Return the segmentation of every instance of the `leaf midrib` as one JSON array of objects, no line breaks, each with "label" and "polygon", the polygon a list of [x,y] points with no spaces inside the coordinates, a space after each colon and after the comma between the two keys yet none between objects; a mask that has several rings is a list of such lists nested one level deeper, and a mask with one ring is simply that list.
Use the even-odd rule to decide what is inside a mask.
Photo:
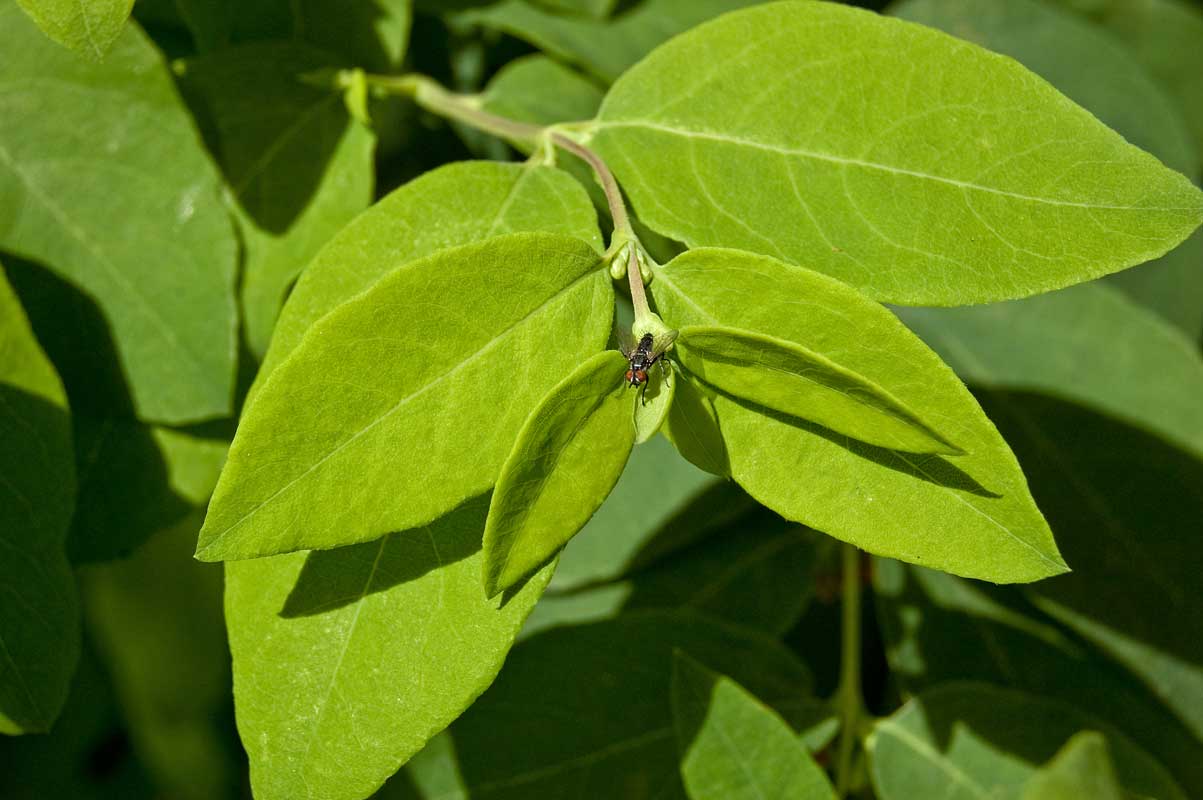
[{"label": "leaf midrib", "polygon": [[[480,357],[494,348],[515,329],[565,295],[571,292],[576,286],[598,274],[595,269],[589,268],[567,285],[556,292],[526,314],[497,333],[482,347],[467,356],[452,367],[429,381],[422,387],[400,399],[391,407],[313,463],[307,469],[275,491],[272,495],[256,505],[214,537],[202,550],[198,551],[198,556],[204,555],[263,508],[268,506],[279,496],[393,415],[412,400],[419,397],[473,363]],[[271,374],[263,388],[267,390],[283,371],[285,366],[296,358],[306,340],[312,336],[314,328]]]},{"label": "leaf midrib", "polygon": [[651,120],[597,121],[586,133],[590,138],[599,131],[607,129],[630,128],[643,129],[682,137],[745,147],[786,156],[803,158],[850,167],[857,167],[939,183],[967,190],[997,195],[1021,201],[1053,206],[1099,210],[1157,212],[1173,213],[1178,212],[1199,213],[1200,206],[1171,207],[1118,205],[1070,201],[1019,193],[972,182],[895,166],[874,161],[801,148],[792,148],[714,132],[675,127],[652,121]]}]

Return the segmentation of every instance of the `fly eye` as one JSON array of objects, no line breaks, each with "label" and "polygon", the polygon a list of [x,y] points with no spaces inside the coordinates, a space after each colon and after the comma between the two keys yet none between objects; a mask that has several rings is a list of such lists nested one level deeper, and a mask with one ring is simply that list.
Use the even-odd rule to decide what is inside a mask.
[{"label": "fly eye", "polygon": [[637,381],[641,383],[647,381],[647,373],[643,370],[636,370],[635,373],[635,377]]},{"label": "fly eye", "polygon": [[625,375],[625,377],[626,381],[630,382],[631,381],[633,376],[633,372],[632,370],[628,370]]}]

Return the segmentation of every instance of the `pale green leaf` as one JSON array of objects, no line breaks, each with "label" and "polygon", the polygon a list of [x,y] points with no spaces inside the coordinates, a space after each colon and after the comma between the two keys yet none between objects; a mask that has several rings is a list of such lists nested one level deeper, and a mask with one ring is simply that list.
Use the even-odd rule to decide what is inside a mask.
[{"label": "pale green leaf", "polygon": [[63,705],[79,651],[79,616],[74,580],[64,553],[64,542],[76,497],[69,412],[62,384],[37,342],[18,299],[0,269],[0,549],[4,554],[0,561],[0,721],[0,735],[48,731]]},{"label": "pale green leaf", "polygon": [[122,31],[133,5],[132,0],[18,0],[16,1],[34,21],[46,36],[58,43],[94,61],[102,61]]},{"label": "pale green leaf", "polygon": [[242,305],[245,317],[245,335],[252,354],[263,357],[276,318],[291,283],[319,249],[336,232],[372,203],[374,177],[374,134],[349,118],[339,91],[317,88],[298,80],[298,76],[332,65],[329,56],[294,43],[251,44],[187,62],[182,82],[186,95],[212,130],[211,143],[232,194],[243,245]]},{"label": "pale green leaf", "polygon": [[545,564],[581,529],[610,493],[622,472],[633,447],[635,432],[630,416],[630,398],[623,390],[622,375],[628,363],[621,353],[607,349],[586,360],[551,389],[531,411],[503,465],[492,496],[483,542],[485,558],[483,581],[486,596],[492,597],[511,587]]},{"label": "pale green leaf", "polygon": [[534,54],[510,61],[490,80],[481,98],[482,108],[498,115],[532,123],[548,124],[591,119],[603,99],[603,92],[593,81],[545,56]]},{"label": "pale green leaf", "polygon": [[822,769],[817,765],[786,722],[737,683],[710,670],[679,650],[674,653],[672,685],[672,708],[677,745],[681,755],[681,776],[691,800],[835,800],[835,793]]},{"label": "pale green leaf", "polygon": [[[1170,167],[1192,177],[1198,175],[1200,154],[1177,102],[1148,74],[1134,53],[1102,29],[1034,0],[1015,0],[1003,4],[989,0],[909,0],[891,7],[894,15],[941,29],[1018,60],[1134,144],[1151,153]],[[1137,300],[1159,311],[1195,338],[1203,327],[1203,235],[1197,234],[1159,260],[1109,277]]]},{"label": "pale green leaf", "polygon": [[257,800],[356,800],[370,795],[432,736],[461,714],[494,679],[524,619],[550,578],[550,566],[502,601],[486,601],[479,586],[483,560],[480,545],[488,501],[478,498],[431,525],[341,550],[287,555],[228,564],[226,606],[234,664],[234,690],[240,735],[250,757],[252,786]]},{"label": "pale green leaf", "polygon": [[606,82],[610,82],[662,42],[724,12],[754,4],[758,0],[644,0],[605,21],[559,14],[540,9],[524,0],[503,0],[488,7],[464,12],[457,19],[513,35],[558,58],[576,64]]},{"label": "pale green leaf", "polygon": [[1081,730],[1099,730],[1107,739],[1119,779],[1128,792],[1161,800],[1185,800],[1185,795],[1160,763],[1110,726],[1070,706],[1031,694],[979,684],[950,684],[915,697],[893,715],[877,723],[870,744],[873,783],[881,800],[911,800],[922,797],[940,797],[950,800],[1020,800],[1025,786],[1041,765],[1051,759],[1069,738]]},{"label": "pale green leaf", "polygon": [[238,43],[287,40],[306,43],[338,55],[345,63],[379,71],[394,71],[400,67],[406,52],[411,22],[411,0],[359,0],[350,4],[344,0],[259,0],[249,3],[238,0],[175,0],[201,52],[220,50]]},{"label": "pale green leaf", "polygon": [[270,376],[245,410],[201,533],[197,556],[203,560],[249,558],[301,549],[324,549],[375,539],[389,532],[422,526],[492,487],[521,426],[541,397],[581,360],[603,349],[612,324],[613,288],[596,252],[588,243],[561,235],[526,233],[442,251],[391,274],[314,324],[298,347]]},{"label": "pale green leaf", "polygon": [[[729,482],[720,482],[684,461],[666,440],[655,437],[644,445],[634,448],[621,476],[610,495],[582,530],[571,540],[562,553],[552,585],[553,590],[564,591],[616,578],[657,560],[730,521],[754,505],[750,499]],[[639,508],[639,514],[631,514],[631,508]]]},{"label": "pale green leaf", "polygon": [[[874,594],[891,673],[905,693],[914,694],[950,681],[977,680],[1046,695],[1093,714],[1116,727],[1165,764],[1191,797],[1203,793],[1203,762],[1198,758],[1202,739],[1188,728],[1134,677],[1095,649],[1084,645],[1027,604],[1016,587],[998,587],[884,559],[876,559],[873,572]],[[1106,574],[1089,578],[1099,594],[1111,593],[1116,585]],[[1077,526],[1092,535],[1098,521],[1085,517]],[[1090,572],[1091,565],[1075,562],[1075,573]],[[1055,480],[1048,485],[1050,494],[1066,489]],[[1148,612],[1165,616],[1156,606]],[[1060,528],[1072,535],[1074,528]],[[1054,515],[1053,524],[1063,521]]]},{"label": "pale green leaf", "polygon": [[672,406],[677,381],[682,378],[679,374],[656,369],[648,376],[648,380],[638,391],[639,398],[634,405],[633,421],[636,433],[635,444],[644,444],[654,437],[664,424]]},{"label": "pale green leaf", "polygon": [[792,722],[798,710],[809,702],[809,674],[791,653],[769,638],[684,612],[643,612],[600,623],[548,631],[525,641],[514,649],[496,683],[450,729],[458,758],[464,796],[489,800],[562,797],[569,789],[574,797],[601,798],[655,797],[664,800],[683,800],[672,722],[670,691],[673,649],[682,649],[734,678]]},{"label": "pale green leaf", "polygon": [[393,270],[438,251],[504,234],[531,231],[560,233],[588,241],[600,253],[602,248],[596,213],[583,189],[567,174],[557,169],[492,162],[465,162],[442,166],[397,189],[351,222],[326,245],[304,271],[281,314],[255,388],[298,345],[307,331],[325,314],[366,289]]},{"label": "pale green leaf", "polygon": [[885,388],[807,347],[758,332],[704,324],[683,327],[676,348],[677,358],[691,373],[727,394],[780,413],[819,424],[834,431],[880,447],[915,453],[962,454],[958,448]]},{"label": "pale green leaf", "polygon": [[613,85],[592,128],[592,145],[607,159],[642,220],[655,230],[692,246],[719,245],[761,252],[826,272],[880,299],[906,304],[953,305],[1030,295],[1098,277],[1160,256],[1185,239],[1203,220],[1203,191],[1127,142],[1017,63],[930,29],[834,3],[793,2],[763,6],[727,15],[664,44]]},{"label": "pale green leaf", "polygon": [[100,309],[137,414],[144,420],[171,423],[223,416],[230,410],[235,356],[235,312],[233,296],[236,244],[231,222],[218,196],[218,179],[159,53],[134,24],[127,27],[102,65],[89,64],[45,40],[15,5],[0,4],[0,194],[0,247],[46,266]]},{"label": "pale green leaf", "polygon": [[190,557],[203,514],[199,508],[172,528],[158,532],[130,558],[83,571],[83,587],[90,630],[113,681],[136,753],[152,773],[161,792],[169,797],[202,800],[232,796],[237,791],[239,768],[227,743],[227,727],[221,723],[230,703],[230,665],[222,614],[222,583],[221,572]]},{"label": "pale green leaf", "polygon": [[712,390],[682,375],[679,386],[674,389],[674,398],[664,425],[665,435],[685,458],[699,468],[712,474],[725,477],[730,476],[730,466],[727,452],[714,407]]},{"label": "pale green leaf", "polygon": [[1051,761],[1031,778],[1025,787],[1022,796],[1023,800],[1112,800],[1124,800],[1124,795],[1109,758],[1105,736],[1096,732],[1088,731],[1073,736]]},{"label": "pale green leaf", "polygon": [[[747,406],[721,393],[711,399],[732,477],[757,500],[782,515],[873,552],[968,576],[1003,582],[1029,581],[1066,571],[1047,525],[1033,502],[1015,458],[976,402],[951,371],[886,309],[832,278],[762,256],[725,250],[693,250],[659,269],[651,289],[664,320],[673,326],[716,325],[762,331],[817,352],[886,387],[904,404],[918,409],[966,452],[963,456],[914,455],[867,445],[813,424]],[[675,405],[681,405],[686,386],[679,388]]]}]

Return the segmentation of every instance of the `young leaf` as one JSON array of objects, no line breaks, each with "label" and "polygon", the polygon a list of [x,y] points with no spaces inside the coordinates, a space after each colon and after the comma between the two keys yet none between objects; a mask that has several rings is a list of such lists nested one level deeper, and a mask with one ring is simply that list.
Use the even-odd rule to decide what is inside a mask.
[{"label": "young leaf", "polygon": [[0,592],[5,598],[0,609],[0,735],[48,731],[64,703],[79,650],[79,618],[74,581],[63,548],[76,494],[70,423],[65,394],[60,380],[36,341],[20,303],[0,269],[0,551]]},{"label": "young leaf", "polygon": [[1113,754],[1116,771],[1125,789],[1133,794],[1167,800],[1185,800],[1185,795],[1160,763],[1113,728],[1064,704],[1022,692],[969,683],[948,685],[921,695],[876,725],[870,744],[873,783],[881,800],[908,800],[921,797],[943,797],[952,800],[978,800],[983,797],[1020,800],[1024,786],[1042,764],[1052,758],[1067,739],[1082,729],[1103,732]]},{"label": "young leaf", "polygon": [[[837,280],[769,258],[736,251],[702,249],[688,252],[658,270],[652,291],[664,319],[673,326],[713,325],[772,332],[775,337],[811,349],[882,386],[910,408],[918,408],[966,452],[950,460],[937,455],[914,455],[867,445],[806,422],[753,408],[722,394],[711,397],[731,476],[758,501],[787,517],[873,552],[995,582],[1029,581],[1066,571],[1047,525],[1034,504],[1014,456],[964,386],[940,360],[885,309]],[[685,387],[680,388],[674,405],[681,406]]]},{"label": "young leaf", "polygon": [[270,43],[244,46],[187,62],[182,84],[186,96],[213,130],[211,143],[233,195],[244,251],[241,297],[245,318],[245,334],[252,354],[262,358],[288,287],[307,262],[334,233],[371,204],[373,189],[373,156],[375,137],[367,128],[349,118],[339,91],[306,85],[297,76],[333,65],[329,56],[294,43]]},{"label": "young leaf", "polygon": [[603,99],[603,92],[593,81],[545,56],[536,54],[519,58],[509,62],[490,80],[481,99],[483,108],[498,115],[528,122],[546,124],[591,119]]},{"label": "young leaf", "polygon": [[611,165],[645,224],[686,244],[737,247],[771,255],[829,273],[876,298],[904,304],[952,305],[1026,296],[1098,277],[1158,257],[1183,241],[1203,220],[1203,192],[1113,132],[1016,63],[927,28],[833,3],[799,2],[768,5],[733,13],[672,39],[627,73],[610,90],[592,129],[592,145]]},{"label": "young leaf", "polygon": [[816,764],[790,727],[775,713],[733,680],[709,670],[679,650],[674,652],[672,683],[672,706],[677,745],[681,755],[681,776],[691,800],[759,800],[769,797],[784,800],[835,800],[835,793],[822,769]]},{"label": "young leaf", "polygon": [[960,454],[960,450],[882,386],[805,347],[761,333],[714,325],[692,325],[682,328],[676,351],[680,362],[697,377],[732,396],[799,419],[810,421],[870,444],[906,452]]},{"label": "young leaf", "polygon": [[236,246],[232,225],[217,193],[219,181],[158,51],[132,24],[101,65],[90,64],[46,40],[14,4],[0,4],[0,82],[8,87],[0,97],[0,247],[42,264],[99,307],[107,325],[138,416],[147,421],[178,423],[226,415],[231,405],[235,351],[235,311],[233,298]]},{"label": "young leaf", "polygon": [[457,20],[490,28],[522,39],[553,56],[578,65],[608,83],[654,48],[671,37],[722,13],[753,4],[757,0],[646,0],[607,21],[551,13],[521,0],[504,0],[481,9],[475,9],[457,16]]},{"label": "young leaf", "polygon": [[666,372],[657,367],[649,376],[644,388],[639,388],[639,395],[634,405],[633,419],[635,430],[635,444],[644,444],[654,437],[663,425],[671,409],[676,385],[681,376],[670,369]]},{"label": "young leaf", "polygon": [[484,560],[483,583],[486,596],[491,598],[516,584],[548,561],[581,529],[613,489],[631,452],[635,432],[629,416],[629,400],[621,378],[628,365],[621,353],[608,349],[583,362],[557,385],[532,409],[502,467],[492,498],[483,540]]},{"label": "young leaf", "polygon": [[102,61],[122,31],[133,5],[133,0],[90,0],[86,3],[75,0],[17,0],[18,4],[50,39],[94,61]]},{"label": "young leaf", "polygon": [[711,474],[726,477],[730,476],[730,466],[725,443],[722,437],[713,403],[713,391],[682,374],[679,378],[679,387],[674,389],[674,399],[664,425],[665,436],[670,440],[684,458],[699,468]]},{"label": "young leaf", "polygon": [[227,564],[226,606],[234,665],[234,688],[239,731],[250,758],[253,795],[261,800],[292,800],[299,797],[354,800],[367,797],[433,736],[463,712],[494,679],[523,621],[547,584],[552,568],[547,567],[504,601],[485,601],[479,585],[484,556],[480,548],[487,501],[477,498],[431,525],[340,550],[288,555]]},{"label": "young leaf", "polygon": [[1021,800],[1080,800],[1085,797],[1094,800],[1124,800],[1125,795],[1116,776],[1108,754],[1106,739],[1102,734],[1092,731],[1086,731],[1073,736],[1048,764],[1032,776],[1024,788]]},{"label": "young leaf", "polygon": [[581,360],[601,350],[610,332],[614,290],[595,250],[587,243],[561,235],[526,233],[443,251],[390,274],[316,323],[293,353],[274,371],[244,413],[202,529],[197,556],[203,560],[249,558],[301,549],[328,549],[423,525],[491,488],[523,422],[541,397]]},{"label": "young leaf", "polygon": [[[1200,151],[1191,135],[1181,108],[1144,68],[1135,55],[1106,31],[1043,3],[1027,0],[999,3],[988,0],[910,0],[890,7],[893,15],[941,29],[1018,60],[1130,141],[1155,156],[1166,165],[1189,176],[1199,176]],[[1157,261],[1111,275],[1107,279],[1144,304],[1161,313],[1195,338],[1203,331],[1203,272],[1203,233],[1197,233]]]},{"label": "young leaf", "polygon": [[786,649],[768,637],[687,613],[658,611],[626,615],[612,621],[552,630],[528,639],[514,649],[496,683],[450,729],[460,761],[466,796],[501,800],[555,797],[571,786],[575,796],[587,798],[683,797],[669,700],[673,649],[682,649],[732,677],[791,721],[809,700],[810,678],[803,665]]},{"label": "young leaf", "polygon": [[363,291],[394,270],[440,250],[504,234],[531,231],[558,233],[587,241],[600,253],[602,248],[596,213],[583,189],[565,172],[552,168],[482,161],[450,164],[431,171],[391,193],[345,227],[319,253],[302,274],[281,313],[252,395],[277,365],[296,348],[307,331],[326,313]]}]

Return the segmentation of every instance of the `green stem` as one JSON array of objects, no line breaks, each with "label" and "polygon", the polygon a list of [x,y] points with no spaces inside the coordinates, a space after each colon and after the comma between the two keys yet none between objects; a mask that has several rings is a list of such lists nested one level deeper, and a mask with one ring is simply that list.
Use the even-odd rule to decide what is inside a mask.
[{"label": "green stem", "polygon": [[839,798],[847,797],[851,784],[854,749],[859,735],[860,718],[863,710],[860,661],[861,647],[860,576],[860,552],[855,546],[845,543],[842,547],[842,612],[841,667],[839,683],[836,694],[841,720],[841,730],[836,767],[837,794]]}]

